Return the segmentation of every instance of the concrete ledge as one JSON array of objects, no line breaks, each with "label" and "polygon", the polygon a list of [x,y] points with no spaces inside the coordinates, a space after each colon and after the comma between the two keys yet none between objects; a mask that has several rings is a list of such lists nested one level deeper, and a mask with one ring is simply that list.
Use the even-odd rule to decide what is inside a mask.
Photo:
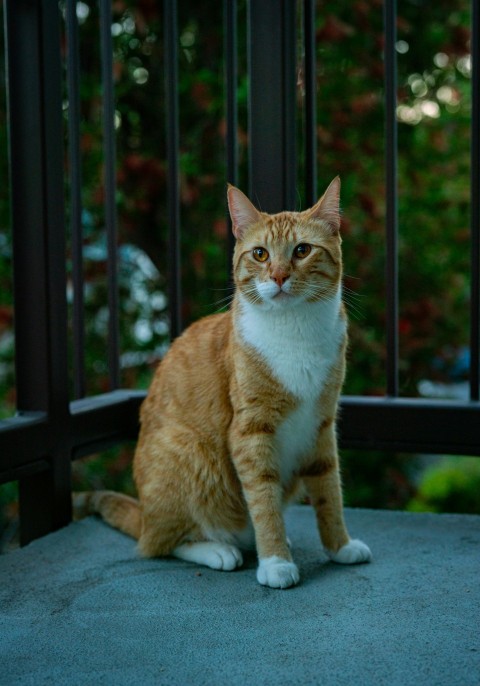
[{"label": "concrete ledge", "polygon": [[380,511],[348,510],[347,517],[351,535],[365,540],[373,550],[373,564],[343,568],[328,562],[321,552],[311,509],[300,505],[287,512],[287,526],[302,575],[302,585],[286,591],[266,589],[255,583],[255,557],[248,557],[243,568],[233,573],[217,572],[171,559],[147,560],[138,558],[133,541],[93,518],[75,524],[0,558],[0,685],[86,684],[149,685],[292,684],[433,686],[478,685],[480,681],[480,516],[424,515]]}]

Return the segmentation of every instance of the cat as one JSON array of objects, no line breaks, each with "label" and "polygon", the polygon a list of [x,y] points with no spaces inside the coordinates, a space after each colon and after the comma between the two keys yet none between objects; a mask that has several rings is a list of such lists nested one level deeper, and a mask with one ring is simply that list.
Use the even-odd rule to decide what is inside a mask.
[{"label": "cat", "polygon": [[172,345],[157,370],[141,411],[141,426],[133,467],[139,500],[105,490],[75,495],[76,517],[96,512],[113,526],[138,539],[139,551],[146,556],[172,556],[216,569],[233,570],[243,564],[241,549],[256,548],[258,557],[257,581],[271,588],[287,588],[299,583],[299,570],[293,561],[285,529],[282,510],[303,485],[315,510],[321,541],[330,559],[338,563],[351,564],[371,561],[370,549],[362,541],[350,539],[344,521],[335,428],[338,398],[344,379],[348,324],[342,298],[342,263],[339,208],[340,180],[337,176],[314,207],[302,212],[283,212],[272,215],[259,211],[241,191],[230,184],[226,193],[236,243],[233,260],[235,292],[230,310],[203,318],[189,327]]}]

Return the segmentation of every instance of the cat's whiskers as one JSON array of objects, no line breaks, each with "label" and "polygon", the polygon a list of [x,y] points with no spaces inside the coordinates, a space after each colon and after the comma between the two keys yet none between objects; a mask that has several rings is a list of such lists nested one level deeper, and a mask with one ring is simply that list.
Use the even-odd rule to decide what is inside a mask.
[{"label": "cat's whiskers", "polygon": [[224,303],[229,305],[233,299],[235,290],[235,286],[232,284],[228,286],[223,288],[213,288],[210,290],[214,293],[216,292],[229,293],[225,296],[208,304],[208,307],[212,307],[219,306],[221,310],[225,306]]},{"label": "cat's whiskers", "polygon": [[252,283],[243,287],[242,292],[253,304],[257,304],[263,302],[263,299],[254,283]]},{"label": "cat's whiskers", "polygon": [[316,283],[306,279],[296,279],[295,283],[304,288],[303,292],[299,295],[303,296],[306,300],[311,299],[321,300],[325,301],[333,297],[334,293],[331,286],[319,283]]},{"label": "cat's whiskers", "polygon": [[228,294],[230,295],[225,296],[225,297],[215,301],[212,303],[209,304],[212,305],[214,306],[222,303],[231,301],[233,299],[234,295],[233,293]]},{"label": "cat's whiskers", "polygon": [[216,307],[216,306],[220,307],[224,307],[224,303],[225,304],[229,305],[232,301],[234,297],[234,293],[230,293],[229,295],[225,296],[225,298],[220,298],[220,300],[215,300],[215,302],[211,303],[210,302],[210,307]]},{"label": "cat's whiskers", "polygon": [[354,319],[358,321],[364,318],[364,316],[363,312],[359,309],[352,303],[345,298],[343,298],[344,303],[346,308],[348,312],[349,317]]},{"label": "cat's whiskers", "polygon": [[365,296],[354,291],[347,286],[343,285],[342,290],[343,300],[347,308],[349,315],[353,317],[354,319],[359,320],[363,318],[364,314],[357,301]]},{"label": "cat's whiskers", "polygon": [[214,307],[218,308],[214,311],[214,315],[220,312],[229,307],[234,297],[234,293],[230,293],[229,295],[214,302],[210,303],[208,307]]}]

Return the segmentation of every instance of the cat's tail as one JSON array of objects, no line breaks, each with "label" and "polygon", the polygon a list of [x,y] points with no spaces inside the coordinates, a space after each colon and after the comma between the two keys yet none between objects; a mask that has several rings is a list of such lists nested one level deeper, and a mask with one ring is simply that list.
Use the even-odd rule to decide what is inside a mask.
[{"label": "cat's tail", "polygon": [[95,514],[101,516],[103,520],[113,527],[138,540],[141,534],[142,518],[139,501],[129,496],[111,491],[89,491],[85,492],[75,492],[72,497],[73,501],[73,516],[76,521],[90,515]]}]

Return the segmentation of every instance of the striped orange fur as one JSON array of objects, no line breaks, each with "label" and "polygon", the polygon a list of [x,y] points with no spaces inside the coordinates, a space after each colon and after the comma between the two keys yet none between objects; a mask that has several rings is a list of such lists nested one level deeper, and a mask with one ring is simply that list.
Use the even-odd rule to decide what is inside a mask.
[{"label": "striped orange fur", "polygon": [[137,538],[140,551],[147,556],[171,556],[230,571],[242,564],[241,549],[256,546],[259,560],[257,580],[267,586],[285,588],[296,584],[300,577],[287,543],[282,508],[305,486],[315,509],[321,540],[332,560],[344,563],[369,561],[371,552],[364,543],[349,538],[344,522],[335,428],[338,397],[344,379],[347,324],[341,297],[342,264],[339,207],[340,182],[337,177],[314,207],[304,212],[283,212],[272,216],[258,211],[238,189],[229,186],[228,200],[236,242],[233,264],[236,291],[230,311],[207,317],[192,325],[175,341],[158,368],[141,411],[141,429],[134,460],[134,475],[138,493],[138,501],[113,493],[77,494],[75,505],[79,516],[96,511],[110,524]]}]

